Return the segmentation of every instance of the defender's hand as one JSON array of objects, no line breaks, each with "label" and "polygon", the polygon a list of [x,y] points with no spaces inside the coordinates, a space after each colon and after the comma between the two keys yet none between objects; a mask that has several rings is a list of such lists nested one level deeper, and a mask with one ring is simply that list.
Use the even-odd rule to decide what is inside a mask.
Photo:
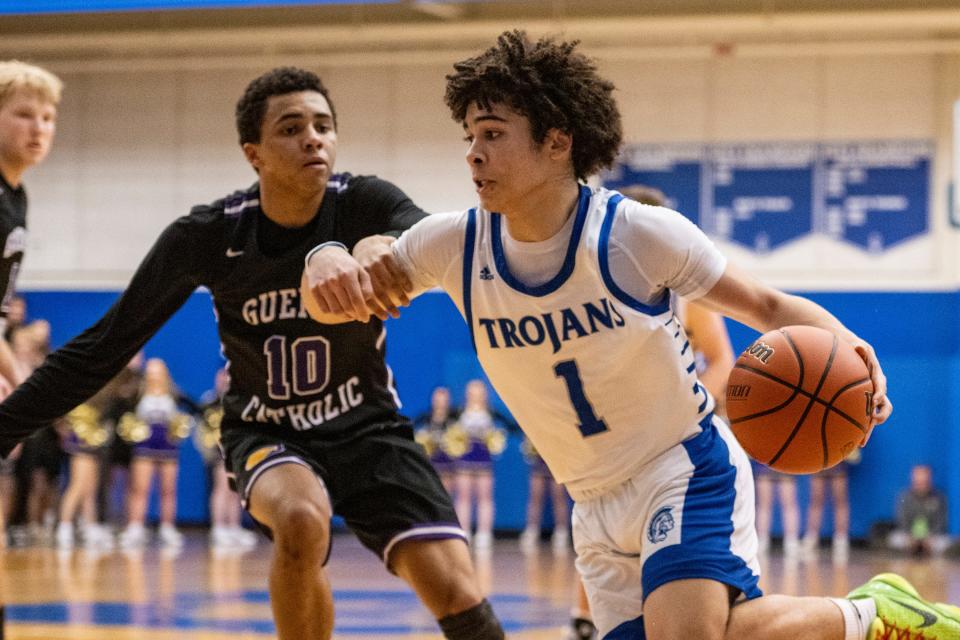
[{"label": "defender's hand", "polygon": [[[372,313],[376,313],[375,309],[383,310],[393,317],[399,317],[399,307],[409,305],[409,293],[412,289],[412,283],[397,260],[391,248],[396,239],[388,236],[370,236],[358,242],[354,247],[353,255],[360,265],[364,267],[370,279],[374,300],[366,299]],[[386,318],[377,313],[378,317]]]},{"label": "defender's hand", "polygon": [[311,255],[305,267],[302,285],[302,295],[306,296],[305,303],[314,318],[323,321],[317,317],[335,316],[342,320],[368,321],[372,311],[366,301],[374,299],[370,278],[366,271],[354,257],[342,247],[333,245],[321,249]]}]

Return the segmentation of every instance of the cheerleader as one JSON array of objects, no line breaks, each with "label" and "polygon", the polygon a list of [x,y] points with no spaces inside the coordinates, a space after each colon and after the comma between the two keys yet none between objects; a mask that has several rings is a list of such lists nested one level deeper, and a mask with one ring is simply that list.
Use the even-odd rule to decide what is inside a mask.
[{"label": "cheerleader", "polygon": [[194,434],[194,443],[204,460],[210,482],[211,489],[209,506],[211,519],[210,540],[212,547],[217,550],[240,549],[249,549],[256,545],[256,535],[241,526],[241,503],[238,495],[230,489],[224,461],[219,445],[220,439],[220,425],[223,414],[222,399],[228,390],[230,383],[230,376],[226,368],[217,371],[214,388],[207,392],[201,399],[201,416]]},{"label": "cheerleader", "polygon": [[444,487],[451,496],[454,492],[455,473],[454,462],[443,446],[443,439],[447,430],[455,421],[458,415],[458,411],[450,406],[451,399],[449,390],[445,387],[437,387],[433,392],[431,398],[431,410],[414,419],[415,439],[423,447],[434,468],[438,474]]},{"label": "cheerleader", "polygon": [[474,549],[480,552],[488,551],[492,546],[492,535],[494,516],[493,487],[493,458],[501,453],[505,447],[506,440],[504,431],[496,426],[494,415],[489,408],[486,384],[479,380],[472,380],[467,384],[465,406],[457,422],[448,429],[444,438],[445,450],[455,461],[455,486],[456,494],[455,507],[461,526],[470,533],[473,507],[475,501],[477,514],[476,533],[473,543]]},{"label": "cheerleader", "polygon": [[164,361],[154,358],[146,362],[143,391],[134,412],[122,416],[117,430],[119,435],[132,444],[132,455],[128,501],[128,524],[120,537],[121,546],[129,549],[142,547],[147,541],[145,524],[149,493],[155,470],[160,473],[160,519],[159,536],[163,546],[177,548],[183,545],[182,534],[175,529],[176,501],[179,445],[190,433],[190,418],[179,412],[170,374]]},{"label": "cheerleader", "polygon": [[861,458],[860,449],[856,447],[847,458],[831,468],[810,476],[810,499],[807,514],[807,527],[802,543],[804,553],[808,556],[812,555],[818,548],[826,494],[828,489],[832,497],[834,530],[832,540],[832,559],[838,564],[846,563],[849,555],[849,531],[850,509],[848,493],[848,473],[851,464],[858,464]]},{"label": "cheerleader", "polygon": [[79,511],[81,517],[81,531],[85,547],[91,548],[112,548],[113,538],[107,528],[99,524],[96,501],[99,484],[100,464],[112,436],[112,425],[105,424],[99,407],[104,406],[111,394],[110,385],[86,403],[77,407],[65,417],[66,432],[63,438],[64,449],[69,456],[69,481],[60,503],[59,520],[55,536],[56,545],[61,548],[72,548],[75,541],[74,520]]},{"label": "cheerleader", "polygon": [[548,491],[551,498],[555,525],[551,540],[554,554],[561,555],[569,551],[569,525],[570,519],[567,493],[563,486],[555,481],[549,469],[528,438],[524,438],[520,448],[529,468],[529,493],[526,516],[526,526],[520,537],[520,548],[525,553],[531,553],[536,550],[541,531],[541,520],[545,496]]}]

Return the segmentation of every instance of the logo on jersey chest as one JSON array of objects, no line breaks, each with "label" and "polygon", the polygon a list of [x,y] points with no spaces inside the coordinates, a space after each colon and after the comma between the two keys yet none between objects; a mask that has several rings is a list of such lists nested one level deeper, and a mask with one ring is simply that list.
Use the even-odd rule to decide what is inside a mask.
[{"label": "logo on jersey chest", "polygon": [[625,319],[612,303],[604,297],[596,302],[587,302],[578,307],[569,307],[536,315],[526,315],[518,319],[508,318],[492,318],[478,317],[477,322],[484,331],[479,335],[485,335],[491,349],[537,346],[546,343],[551,345],[553,353],[557,353],[565,342],[607,330],[613,330],[625,326]]}]

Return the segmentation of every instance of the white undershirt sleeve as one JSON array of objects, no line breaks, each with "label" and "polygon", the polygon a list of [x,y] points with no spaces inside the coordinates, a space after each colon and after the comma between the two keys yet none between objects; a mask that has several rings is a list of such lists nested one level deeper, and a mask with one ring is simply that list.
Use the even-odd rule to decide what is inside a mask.
[{"label": "white undershirt sleeve", "polygon": [[408,230],[393,245],[394,254],[411,279],[414,289],[411,296],[417,296],[425,291],[438,286],[451,293],[460,288],[455,280],[460,277],[466,222],[466,212],[434,213],[423,219]]},{"label": "white undershirt sleeve", "polygon": [[713,243],[699,228],[682,215],[670,209],[641,204],[625,199],[611,229],[609,251],[611,275],[618,286],[637,300],[648,301],[656,297],[662,289],[670,289],[687,299],[695,299],[705,294],[716,284],[726,267],[726,260]]}]

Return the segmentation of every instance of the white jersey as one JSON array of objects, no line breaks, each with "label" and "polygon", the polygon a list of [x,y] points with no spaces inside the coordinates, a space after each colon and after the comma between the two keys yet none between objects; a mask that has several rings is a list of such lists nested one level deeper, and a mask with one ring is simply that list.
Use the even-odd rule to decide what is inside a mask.
[{"label": "white jersey", "polygon": [[[439,284],[449,292],[468,323],[477,354],[492,383],[554,475],[578,499],[599,495],[627,480],[658,455],[700,432],[714,402],[697,379],[694,355],[671,304],[670,286],[678,286],[682,294],[697,296],[710,289],[722,273],[726,262],[701,232],[674,211],[637,204],[612,191],[582,187],[578,209],[570,224],[562,266],[547,281],[527,286],[510,269],[519,257],[505,254],[503,218],[480,209],[454,215],[431,216],[407,232],[395,246],[398,258],[408,268],[418,288]],[[441,257],[450,254],[451,228],[462,231],[462,260],[457,271]],[[621,255],[616,270],[610,265],[613,245]],[[650,292],[643,301],[627,292]],[[643,253],[648,244],[655,263]],[[629,260],[622,257],[625,241]]]}]

